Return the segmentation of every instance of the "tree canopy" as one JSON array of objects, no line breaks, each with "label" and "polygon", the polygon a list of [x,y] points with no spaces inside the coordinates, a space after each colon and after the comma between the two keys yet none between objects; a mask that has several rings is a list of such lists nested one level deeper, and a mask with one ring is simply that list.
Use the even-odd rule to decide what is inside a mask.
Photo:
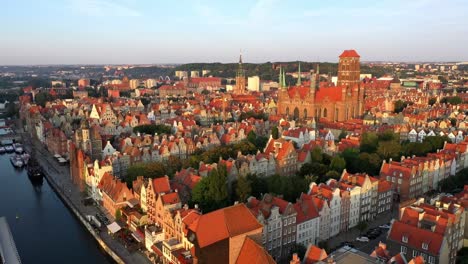
[{"label": "tree canopy", "polygon": [[160,124],[145,124],[147,125],[142,125],[134,127],[133,130],[136,133],[149,134],[154,135],[155,133],[162,134],[170,134],[171,132],[171,127],[166,125]]}]

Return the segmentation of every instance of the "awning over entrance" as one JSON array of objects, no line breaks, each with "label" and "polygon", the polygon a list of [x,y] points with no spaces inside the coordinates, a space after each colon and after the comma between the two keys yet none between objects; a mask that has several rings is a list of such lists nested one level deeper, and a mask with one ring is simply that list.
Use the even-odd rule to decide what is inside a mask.
[{"label": "awning over entrance", "polygon": [[137,232],[133,232],[132,234],[132,238],[133,236],[137,241],[141,243],[142,241],[143,243],[144,238]]},{"label": "awning over entrance", "polygon": [[107,226],[108,230],[113,234],[119,231],[120,229],[121,231],[121,227],[115,222],[112,223],[108,225]]}]

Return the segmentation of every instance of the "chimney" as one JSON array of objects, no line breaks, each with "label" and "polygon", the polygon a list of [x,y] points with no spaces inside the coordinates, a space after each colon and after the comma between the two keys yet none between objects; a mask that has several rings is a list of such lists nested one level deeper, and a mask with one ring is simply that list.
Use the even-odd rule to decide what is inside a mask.
[{"label": "chimney", "polygon": [[200,208],[199,207],[198,204],[195,204],[194,207],[196,209]]}]

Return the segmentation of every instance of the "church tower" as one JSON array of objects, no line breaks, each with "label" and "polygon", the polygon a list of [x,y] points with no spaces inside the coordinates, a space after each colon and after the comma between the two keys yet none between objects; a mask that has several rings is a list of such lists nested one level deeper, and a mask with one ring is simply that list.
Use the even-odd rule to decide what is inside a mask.
[{"label": "church tower", "polygon": [[337,85],[339,86],[344,85],[348,87],[352,87],[360,84],[360,55],[354,50],[345,50],[339,57],[338,74],[338,78]]},{"label": "church tower", "polygon": [[234,90],[234,94],[245,94],[246,82],[245,76],[245,72],[243,68],[242,61],[242,54],[240,54],[238,68],[236,76],[236,85]]}]

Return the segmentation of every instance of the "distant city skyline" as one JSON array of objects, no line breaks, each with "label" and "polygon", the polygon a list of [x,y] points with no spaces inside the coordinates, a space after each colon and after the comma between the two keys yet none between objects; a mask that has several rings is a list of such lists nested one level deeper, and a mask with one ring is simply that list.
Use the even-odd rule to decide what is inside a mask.
[{"label": "distant city skyline", "polygon": [[271,61],[322,61],[337,62],[339,54],[346,49],[357,49],[363,61],[407,61],[411,62],[426,61],[468,61],[468,21],[465,17],[468,6],[468,2],[462,0],[438,1],[434,0],[394,1],[341,1],[337,4],[323,1],[281,1],[277,0],[205,1],[201,0],[163,1],[139,0],[54,0],[46,1],[20,0],[3,3],[4,12],[0,18],[2,39],[0,43],[0,65],[77,64],[157,64],[203,62],[236,62],[240,49],[246,62],[257,63]]}]

